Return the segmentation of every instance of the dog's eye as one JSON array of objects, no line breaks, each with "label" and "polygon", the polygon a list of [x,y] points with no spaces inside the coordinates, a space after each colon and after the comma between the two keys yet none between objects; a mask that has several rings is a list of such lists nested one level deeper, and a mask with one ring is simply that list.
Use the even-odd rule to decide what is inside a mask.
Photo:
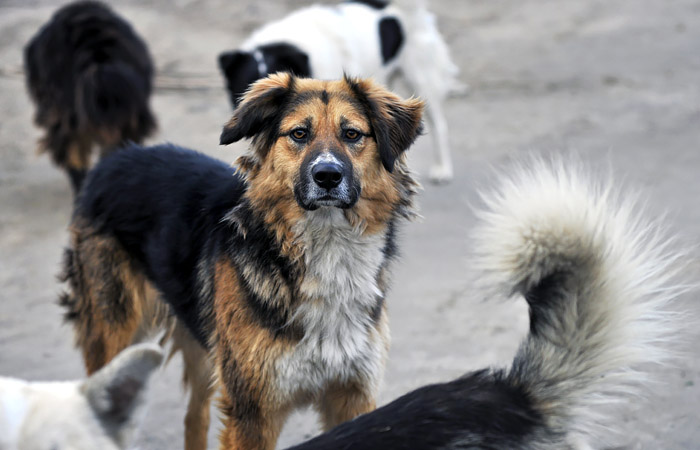
[{"label": "dog's eye", "polygon": [[299,128],[294,130],[289,135],[296,141],[304,141],[306,140],[308,136],[308,132],[304,129]]},{"label": "dog's eye", "polygon": [[361,136],[361,133],[356,130],[352,129],[349,129],[344,131],[344,136],[345,140],[352,142],[354,142],[358,141]]}]

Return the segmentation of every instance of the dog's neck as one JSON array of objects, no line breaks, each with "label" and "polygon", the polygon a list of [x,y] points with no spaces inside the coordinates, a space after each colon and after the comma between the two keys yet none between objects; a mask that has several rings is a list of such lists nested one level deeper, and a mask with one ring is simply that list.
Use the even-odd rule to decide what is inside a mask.
[{"label": "dog's neck", "polygon": [[264,227],[278,247],[281,255],[302,267],[303,273],[309,267],[309,263],[335,243],[341,242],[349,251],[355,246],[363,247],[369,242],[382,242],[390,221],[391,213],[386,222],[368,227],[366,223],[355,210],[344,210],[333,207],[322,207],[313,211],[307,211],[298,206],[293,196],[272,198],[247,195],[245,201],[230,212],[224,219],[235,226],[237,232],[245,237],[250,227]]},{"label": "dog's neck", "polygon": [[304,282],[301,287],[301,292],[312,298],[334,299],[350,295],[360,302],[373,304],[376,297],[383,297],[383,293],[376,284],[378,272],[385,258],[383,251],[386,238],[386,225],[375,233],[369,234],[362,229],[350,223],[342,209],[329,207],[322,207],[317,210],[306,212],[304,219],[294,226],[294,232],[303,249],[305,272]]},{"label": "dog's neck", "polygon": [[226,216],[225,220],[234,226],[235,232],[247,240],[253,229],[264,229],[276,251],[295,268],[297,280],[303,280],[300,285],[290,287],[296,300],[288,299],[292,304],[302,300],[327,302],[340,298],[345,302],[352,300],[368,307],[375,304],[377,298],[383,297],[383,283],[378,283],[380,268],[394,255],[387,252],[387,236],[394,221],[388,222],[370,234],[366,227],[355,225],[347,216],[347,211],[333,207],[322,207],[313,211],[305,211],[293,202],[293,198],[270,203],[256,196],[255,201],[248,198]]},{"label": "dog's neck", "polygon": [[[353,208],[347,209],[324,207],[311,211],[303,209],[296,201],[292,191],[282,182],[259,176],[256,164],[244,165],[248,181],[248,188],[243,202],[229,214],[228,221],[234,225],[237,233],[245,239],[250,230],[265,230],[266,247],[280,255],[278,261],[288,268],[279,273],[250,274],[249,284],[256,290],[255,279],[275,278],[275,285],[286,285],[285,289],[275,289],[274,298],[269,298],[262,287],[258,294],[287,311],[288,318],[307,328],[307,320],[295,320],[307,315],[296,310],[303,304],[333,304],[328,314],[348,315],[349,311],[338,310],[350,305],[354,308],[353,315],[361,314],[372,319],[379,314],[388,280],[388,265],[395,255],[394,232],[397,221],[415,216],[412,200],[418,186],[408,171],[399,166],[394,174],[399,184],[391,201],[372,186],[363,189],[363,196]],[[286,272],[295,274],[290,278],[286,276]]]}]

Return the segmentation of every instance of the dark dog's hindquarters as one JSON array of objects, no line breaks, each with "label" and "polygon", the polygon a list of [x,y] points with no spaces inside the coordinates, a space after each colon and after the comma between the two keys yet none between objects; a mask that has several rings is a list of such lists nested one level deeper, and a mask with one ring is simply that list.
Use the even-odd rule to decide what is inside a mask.
[{"label": "dark dog's hindquarters", "polygon": [[35,123],[46,131],[39,148],[50,153],[54,162],[68,172],[75,192],[77,192],[90,165],[92,147],[99,146],[102,156],[129,141],[140,142],[156,129],[156,121],[148,104],[152,88],[153,65],[146,45],[129,24],[100,2],[80,1],[61,8],[52,18],[32,39],[25,48],[24,59],[28,91],[36,106]]},{"label": "dark dog's hindquarters", "polygon": [[209,403],[215,387],[212,368],[207,348],[211,330],[211,305],[205,295],[202,303],[195,302],[197,289],[205,289],[207,278],[197,280],[198,266],[208,248],[203,242],[216,227],[223,214],[243,193],[243,183],[229,166],[201,155],[166,146],[152,151],[135,147],[123,149],[120,154],[103,160],[86,180],[86,188],[79,199],[70,231],[71,243],[66,251],[65,276],[71,290],[61,298],[68,311],[65,316],[75,325],[77,342],[82,351],[88,374],[99,369],[127,346],[164,329],[172,341],[173,351],[182,351],[185,364],[184,381],[191,392],[186,419],[186,441],[188,449],[204,448],[209,422]]}]

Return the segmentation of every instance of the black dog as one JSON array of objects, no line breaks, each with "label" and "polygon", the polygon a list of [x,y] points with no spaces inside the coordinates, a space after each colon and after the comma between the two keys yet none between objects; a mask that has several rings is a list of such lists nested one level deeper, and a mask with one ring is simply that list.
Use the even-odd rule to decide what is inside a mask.
[{"label": "black dog", "polygon": [[128,141],[140,142],[156,129],[156,121],[147,103],[152,89],[153,65],[146,45],[129,24],[104,5],[93,1],[83,1],[70,4],[57,11],[52,18],[31,40],[25,49],[24,58],[28,90],[36,106],[35,123],[47,132],[40,142],[40,151],[49,151],[55,163],[67,171],[76,193],[89,167],[92,147],[97,143],[103,155]]}]

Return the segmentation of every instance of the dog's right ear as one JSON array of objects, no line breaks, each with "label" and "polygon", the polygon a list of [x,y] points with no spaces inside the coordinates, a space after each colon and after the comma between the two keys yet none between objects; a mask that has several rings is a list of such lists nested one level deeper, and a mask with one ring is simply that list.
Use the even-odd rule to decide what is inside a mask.
[{"label": "dog's right ear", "polygon": [[139,344],[125,349],[108,364],[84,381],[79,389],[87,399],[94,412],[106,430],[122,443],[130,438],[129,431],[135,428],[132,419],[138,412],[145,402],[145,393],[150,377],[160,365],[163,359],[163,353],[160,347],[155,344]]},{"label": "dog's right ear", "polygon": [[238,141],[244,138],[263,138],[265,145],[259,146],[262,150],[268,148],[276,137],[277,129],[284,107],[293,91],[294,87],[294,76],[288,73],[277,73],[253,83],[247,92],[230,120],[224,127],[220,139],[220,144],[227,145]]}]

